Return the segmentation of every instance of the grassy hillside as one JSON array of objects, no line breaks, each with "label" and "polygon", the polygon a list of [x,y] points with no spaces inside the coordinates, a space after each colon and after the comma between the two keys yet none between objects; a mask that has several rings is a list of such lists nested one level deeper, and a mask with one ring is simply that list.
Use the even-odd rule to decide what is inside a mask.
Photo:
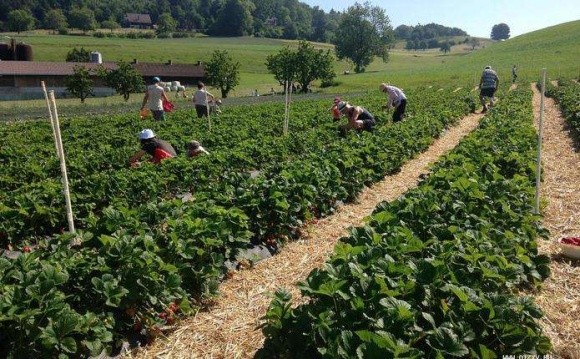
[{"label": "grassy hillside", "polygon": [[[550,78],[579,76],[580,68],[577,60],[580,56],[580,20],[525,34],[506,41],[485,43],[483,48],[470,51],[467,45],[453,47],[452,53],[444,54],[437,50],[421,51],[392,50],[389,63],[376,59],[363,74],[354,74],[350,65],[343,61],[336,61],[337,86],[324,89],[319,88],[314,84],[314,91],[330,95],[353,92],[376,91],[379,83],[388,81],[406,87],[421,85],[474,87],[478,82],[482,68],[488,64],[495,68],[504,84],[510,80],[512,64],[517,64],[520,82],[536,81],[543,67],[547,68]],[[246,97],[256,88],[261,93],[267,93],[273,86],[277,91],[282,89],[267,71],[265,64],[266,57],[295,42],[291,41],[257,38],[218,38],[202,37],[182,39],[140,39],[96,38],[88,36],[63,36],[33,33],[19,35],[7,34],[33,46],[35,61],[62,61],[73,47],[101,52],[105,61],[130,61],[134,59],[144,62],[165,62],[170,59],[177,63],[184,63],[208,60],[215,49],[226,50],[241,63],[241,83],[230,96],[234,97]],[[315,44],[322,48],[333,48],[327,44]],[[350,70],[350,74],[344,75],[345,70]],[[0,108],[7,106],[0,102]],[[88,99],[89,103],[98,99]]]}]

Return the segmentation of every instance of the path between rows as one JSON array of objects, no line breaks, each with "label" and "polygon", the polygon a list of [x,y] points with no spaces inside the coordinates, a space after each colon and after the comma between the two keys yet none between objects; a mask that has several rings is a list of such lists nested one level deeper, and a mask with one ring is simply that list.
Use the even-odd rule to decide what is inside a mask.
[{"label": "path between rows", "polygon": [[307,226],[305,239],[287,244],[278,255],[257,263],[252,269],[238,272],[231,278],[221,284],[219,297],[211,308],[181,322],[178,328],[166,338],[157,340],[150,346],[128,354],[133,358],[251,358],[262,345],[264,338],[261,331],[257,328],[271,301],[271,296],[277,289],[284,288],[292,293],[295,303],[300,300],[300,294],[295,285],[299,280],[304,280],[313,269],[321,267],[332,252],[338,239],[346,235],[348,227],[362,225],[365,217],[370,215],[380,201],[391,201],[417,185],[420,175],[428,173],[430,164],[456,146],[462,138],[476,128],[483,115],[471,114],[462,119],[457,125],[447,130],[424,152],[401,167],[401,171],[364,190],[355,203],[343,205],[331,216],[321,219],[314,225]]},{"label": "path between rows", "polygon": [[[556,358],[580,359],[580,260],[575,261],[560,255],[557,240],[569,236],[580,236],[580,149],[574,148],[569,129],[554,100],[546,97],[545,104],[542,148],[543,180],[541,190],[541,198],[546,204],[541,210],[544,225],[550,232],[549,240],[538,240],[539,251],[551,257],[551,275],[543,284],[541,290],[535,294],[535,300],[546,315],[541,323],[546,335],[550,338],[554,347],[553,353]],[[536,128],[538,128],[541,96],[535,85],[531,84],[534,92],[533,103]]]}]

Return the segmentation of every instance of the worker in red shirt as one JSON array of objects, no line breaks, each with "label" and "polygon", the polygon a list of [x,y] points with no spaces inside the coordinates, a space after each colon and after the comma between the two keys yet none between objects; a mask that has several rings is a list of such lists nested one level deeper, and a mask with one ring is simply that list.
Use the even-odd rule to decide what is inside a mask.
[{"label": "worker in red shirt", "polygon": [[139,137],[141,145],[141,149],[132,156],[129,160],[131,166],[133,167],[137,165],[139,160],[146,154],[149,154],[151,157],[150,161],[157,164],[163,160],[169,158],[176,157],[176,152],[172,145],[166,141],[163,140],[156,137],[155,133],[150,129],[145,129],[139,133]]}]

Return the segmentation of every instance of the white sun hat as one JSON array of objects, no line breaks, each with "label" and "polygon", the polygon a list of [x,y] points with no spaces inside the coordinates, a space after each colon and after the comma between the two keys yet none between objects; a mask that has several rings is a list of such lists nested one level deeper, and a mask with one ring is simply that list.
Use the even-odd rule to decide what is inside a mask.
[{"label": "white sun hat", "polygon": [[140,132],[139,137],[140,140],[145,140],[150,139],[155,137],[155,136],[154,132],[150,129],[144,129],[144,130]]}]

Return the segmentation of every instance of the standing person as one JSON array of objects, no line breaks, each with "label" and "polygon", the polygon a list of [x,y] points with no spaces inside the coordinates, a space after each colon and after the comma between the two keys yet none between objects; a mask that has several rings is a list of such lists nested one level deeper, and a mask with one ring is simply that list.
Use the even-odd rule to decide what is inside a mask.
[{"label": "standing person", "polygon": [[485,66],[485,67],[482,73],[479,85],[480,89],[480,100],[483,107],[481,112],[484,113],[488,110],[488,106],[486,104],[486,98],[490,99],[489,105],[491,108],[494,104],[494,95],[499,84],[499,79],[496,72],[489,66]]},{"label": "standing person", "polygon": [[512,70],[512,83],[516,83],[515,82],[517,78],[517,70],[516,65],[513,65]]},{"label": "standing person", "polygon": [[141,110],[144,110],[147,105],[153,115],[153,118],[158,121],[162,121],[165,120],[163,106],[163,102],[169,100],[165,93],[164,88],[160,85],[161,81],[159,77],[154,77],[152,80],[153,83],[147,87],[145,95],[142,103]]},{"label": "standing person", "polygon": [[[209,113],[208,102],[215,100],[215,97],[205,89],[205,86],[203,82],[198,82],[198,89],[194,95],[193,100],[198,118],[202,118],[204,116],[208,117]],[[208,97],[212,99],[210,101]]]},{"label": "standing person", "polygon": [[132,168],[137,165],[137,161],[142,158],[145,154],[149,154],[151,157],[150,161],[156,164],[160,163],[163,160],[169,158],[176,157],[176,152],[172,145],[166,141],[163,140],[156,137],[155,133],[150,129],[144,129],[139,135],[140,145],[141,143],[141,149],[128,159]]},{"label": "standing person", "polygon": [[395,108],[392,118],[393,122],[398,122],[402,120],[404,116],[405,108],[406,110],[407,99],[404,93],[401,89],[391,85],[385,83],[381,83],[379,87],[381,91],[388,94],[387,105],[383,107],[388,109]]},{"label": "standing person", "polygon": [[344,126],[341,126],[341,129],[346,130],[351,129],[371,131],[376,123],[373,115],[369,111],[364,108],[359,106],[355,106],[351,105],[344,101],[340,101],[337,105],[337,108],[341,114],[345,115],[348,119],[348,124]]},{"label": "standing person", "polygon": [[192,140],[187,145],[187,157],[193,157],[197,156],[201,154],[209,154],[209,152],[203,147],[201,145],[198,141]]}]

